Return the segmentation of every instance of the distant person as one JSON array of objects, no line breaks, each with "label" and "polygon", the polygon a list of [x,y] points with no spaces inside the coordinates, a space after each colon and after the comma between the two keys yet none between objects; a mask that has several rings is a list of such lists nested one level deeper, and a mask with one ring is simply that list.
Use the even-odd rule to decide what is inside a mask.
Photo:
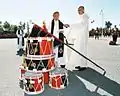
[{"label": "distant person", "polygon": [[19,26],[17,32],[16,31],[17,38],[17,42],[18,46],[17,51],[17,55],[22,55],[22,54],[24,50],[23,51],[24,43],[24,32],[21,26]]},{"label": "distant person", "polygon": [[95,39],[99,39],[99,30],[100,29],[96,28],[95,35]]},{"label": "distant person", "polygon": [[118,36],[118,29],[115,24],[113,35],[112,36],[113,40],[115,43],[116,44]]}]

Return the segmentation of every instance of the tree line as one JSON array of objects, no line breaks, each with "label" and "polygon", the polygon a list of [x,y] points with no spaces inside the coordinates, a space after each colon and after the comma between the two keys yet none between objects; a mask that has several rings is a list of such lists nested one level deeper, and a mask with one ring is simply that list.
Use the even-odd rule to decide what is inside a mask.
[{"label": "tree line", "polygon": [[[18,26],[16,25],[10,24],[10,23],[6,21],[4,22],[0,21],[0,38],[16,38],[17,36],[16,37],[16,32],[18,28]],[[20,22],[20,27],[21,25],[24,31],[25,28],[25,23]]]},{"label": "tree line", "polygon": [[[113,25],[110,21],[106,21],[105,23],[105,27],[104,28],[100,28],[98,27],[95,29],[93,29],[89,31],[89,35],[90,37],[94,37],[96,35],[103,36],[101,35],[106,36],[110,36],[115,32],[117,31],[119,37],[120,35],[120,29],[116,27],[118,26],[115,25],[113,29],[111,26]],[[18,26],[16,25],[10,24],[10,23],[6,21],[4,22],[0,21],[0,38],[16,38],[17,36],[16,37],[16,32],[18,28]],[[20,21],[19,26],[21,26],[24,31],[25,27],[27,29],[27,33],[29,33],[30,29],[29,31],[29,23],[27,22],[28,23],[21,22]]]}]

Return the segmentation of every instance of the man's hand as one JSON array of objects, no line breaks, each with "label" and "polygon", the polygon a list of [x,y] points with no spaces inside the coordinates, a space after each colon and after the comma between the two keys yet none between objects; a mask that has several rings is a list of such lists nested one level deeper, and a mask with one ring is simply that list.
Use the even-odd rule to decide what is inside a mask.
[{"label": "man's hand", "polygon": [[64,28],[65,27],[67,28],[71,26],[68,24],[64,24]]}]

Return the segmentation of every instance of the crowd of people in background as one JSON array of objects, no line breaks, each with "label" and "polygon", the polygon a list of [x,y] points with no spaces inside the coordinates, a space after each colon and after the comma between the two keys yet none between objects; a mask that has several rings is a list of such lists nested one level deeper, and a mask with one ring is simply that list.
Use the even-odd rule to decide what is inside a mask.
[{"label": "crowd of people in background", "polygon": [[95,29],[91,29],[89,32],[89,37],[93,37],[92,38],[98,39],[103,36],[104,37],[109,37],[117,35],[115,36],[120,37],[120,30],[116,25],[112,28],[98,28],[98,27]]}]

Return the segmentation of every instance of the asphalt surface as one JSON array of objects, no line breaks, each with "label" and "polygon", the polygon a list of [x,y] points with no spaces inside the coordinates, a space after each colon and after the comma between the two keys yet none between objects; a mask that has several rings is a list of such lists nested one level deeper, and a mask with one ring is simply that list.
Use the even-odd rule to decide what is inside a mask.
[{"label": "asphalt surface", "polygon": [[[75,70],[73,71],[69,71],[68,76],[69,82],[69,86],[63,90],[59,90],[51,89],[49,86],[45,85],[45,90],[42,94],[33,96],[120,96],[120,74],[119,76],[120,70],[120,45],[114,46],[110,46],[109,44],[109,40],[110,42],[111,38],[103,38],[99,40],[95,40],[91,38],[89,39],[88,50],[88,57],[98,64],[98,65],[102,67],[106,70],[106,74],[104,76],[102,70],[98,68],[94,65],[92,63],[88,62],[89,68],[86,70],[82,72],[79,72]],[[17,56],[16,53],[17,48],[16,45],[17,42],[16,39],[0,39],[0,86],[0,96],[27,96],[29,95],[25,95],[23,90],[19,87],[19,79],[18,79],[20,75],[19,70],[19,66],[21,63],[21,57]],[[120,38],[118,41],[118,44],[120,44]]]}]

